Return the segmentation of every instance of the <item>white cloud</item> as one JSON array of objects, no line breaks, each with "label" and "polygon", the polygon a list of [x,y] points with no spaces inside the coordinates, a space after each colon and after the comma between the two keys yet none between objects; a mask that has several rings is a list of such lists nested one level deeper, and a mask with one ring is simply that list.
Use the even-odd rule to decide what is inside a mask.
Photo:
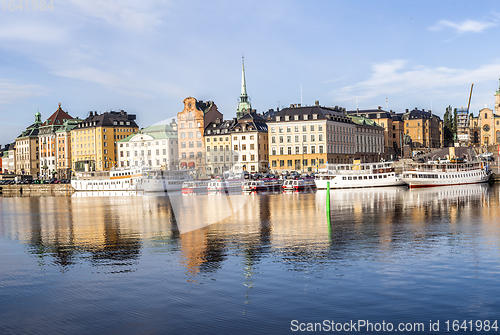
[{"label": "white cloud", "polygon": [[11,42],[27,42],[44,44],[49,43],[54,44],[59,43],[66,38],[66,34],[65,30],[56,27],[52,27],[51,24],[31,22],[27,20],[22,20],[22,22],[6,23],[0,25],[0,39],[8,40]]},{"label": "white cloud", "polygon": [[0,104],[14,104],[33,97],[42,96],[46,95],[46,89],[41,86],[33,84],[17,84],[10,80],[0,79]]},{"label": "white cloud", "polygon": [[458,33],[462,33],[473,32],[477,33],[481,32],[486,29],[492,27],[497,26],[497,22],[483,22],[468,20],[459,23],[453,22],[446,20],[441,20],[433,26],[429,27],[429,30],[438,31],[442,30],[446,28],[450,28],[454,29]]},{"label": "white cloud", "polygon": [[356,96],[360,98],[369,99],[382,96],[398,94],[402,96],[414,95],[425,96],[431,96],[443,91],[452,86],[483,82],[494,79],[498,79],[497,77],[500,72],[500,61],[493,63],[481,66],[475,69],[458,69],[443,67],[439,67],[433,68],[420,65],[415,66],[411,66],[407,60],[395,60],[387,62],[374,64],[372,67],[372,74],[365,81],[349,86],[343,87],[337,92],[333,92],[337,99],[343,101],[352,101]]},{"label": "white cloud", "polygon": [[88,0],[84,1],[76,0],[70,0],[68,1],[78,8],[82,14],[97,18],[102,20],[108,24],[121,28],[134,31],[148,31],[152,30],[161,23],[158,6],[164,5],[164,1],[148,0],[137,1],[127,0]]}]

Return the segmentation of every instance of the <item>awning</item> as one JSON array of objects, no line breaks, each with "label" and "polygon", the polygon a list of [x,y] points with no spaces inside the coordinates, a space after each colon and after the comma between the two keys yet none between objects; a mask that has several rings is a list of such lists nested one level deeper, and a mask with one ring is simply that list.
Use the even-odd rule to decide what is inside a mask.
[{"label": "awning", "polygon": [[194,168],[195,166],[195,162],[189,162],[188,164],[188,168]]},{"label": "awning", "polygon": [[186,162],[181,162],[180,166],[183,167],[187,166],[186,165]]}]

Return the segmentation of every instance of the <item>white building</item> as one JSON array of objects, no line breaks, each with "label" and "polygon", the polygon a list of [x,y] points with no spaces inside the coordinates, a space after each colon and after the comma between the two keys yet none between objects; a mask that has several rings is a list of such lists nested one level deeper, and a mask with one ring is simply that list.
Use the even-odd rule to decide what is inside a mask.
[{"label": "white building", "polygon": [[146,166],[156,169],[170,170],[177,169],[179,156],[178,149],[177,124],[173,121],[169,124],[154,125],[143,129],[137,133],[129,136],[122,140],[116,142],[117,152],[117,161],[119,167]]}]

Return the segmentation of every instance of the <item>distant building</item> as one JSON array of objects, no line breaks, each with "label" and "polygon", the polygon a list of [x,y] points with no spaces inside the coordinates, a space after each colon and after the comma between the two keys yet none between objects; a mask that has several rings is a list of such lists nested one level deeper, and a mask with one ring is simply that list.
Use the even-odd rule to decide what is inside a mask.
[{"label": "distant building", "polygon": [[489,145],[493,144],[500,143],[500,115],[496,114],[489,108],[484,108],[479,111],[477,116],[471,116],[470,119],[469,131],[471,135],[471,143],[474,145]]},{"label": "distant building", "polygon": [[470,140],[469,129],[470,128],[469,123],[470,120],[468,108],[464,108],[462,107],[456,109],[457,115],[457,141],[462,145],[463,145],[467,146]]},{"label": "distant building", "polygon": [[235,118],[227,121],[216,119],[208,124],[205,128],[205,132],[204,136],[205,140],[206,162],[206,174],[220,174],[231,169],[233,166],[233,154],[231,136],[231,130],[237,122]]},{"label": "distant building", "polygon": [[402,117],[404,124],[404,133],[409,135],[415,148],[441,148],[443,145],[443,122],[439,116],[434,115],[431,111],[420,110],[416,109],[409,111],[408,108]]},{"label": "distant building", "polygon": [[[56,132],[63,127],[64,121],[74,119],[62,109],[59,102],[58,108],[47,120],[40,125],[38,135],[39,139],[40,165],[40,174],[42,178],[49,178],[54,176],[57,174],[58,162],[57,163],[58,157],[57,153],[60,146],[58,146]],[[60,145],[61,138],[59,138],[59,143]],[[65,177],[67,172],[66,170]]]},{"label": "distant building", "polygon": [[182,169],[190,169],[194,171],[199,175],[206,173],[205,168],[205,159],[204,136],[205,126],[217,119],[223,120],[223,115],[219,112],[215,103],[211,101],[205,102],[199,101],[192,97],[184,98],[184,107],[183,111],[177,114],[178,124],[179,160],[179,167]]},{"label": "distant building", "polygon": [[40,169],[39,154],[39,129],[42,124],[41,115],[38,111],[35,115],[35,122],[26,128],[15,140],[15,159],[16,169],[15,167],[16,174],[21,174],[30,175],[34,178],[38,178]]},{"label": "distant building", "polygon": [[68,119],[63,122],[63,126],[56,131],[56,154],[57,158],[56,163],[57,167],[56,169],[58,178],[63,179],[70,179],[71,177],[72,160],[71,159],[71,130],[73,130],[81,120],[76,118]]},{"label": "distant building", "polygon": [[158,124],[147,127],[134,134],[128,136],[124,139],[117,141],[118,159],[118,167],[143,166],[147,166],[156,169],[169,170],[178,168],[178,147],[177,124],[173,121],[168,124]]},{"label": "distant building", "polygon": [[402,119],[402,114],[398,114],[392,111],[385,111],[380,107],[377,109],[359,110],[347,111],[347,114],[361,116],[368,118],[384,128],[384,159],[393,159],[398,156],[402,155],[401,149],[403,145],[404,127]]},{"label": "distant building", "polygon": [[128,114],[123,110],[119,112],[111,111],[100,114],[96,112],[89,112],[89,116],[71,130],[71,139],[72,167],[74,171],[102,171],[109,170],[116,165],[116,154],[115,141],[122,139],[136,132],[139,129],[135,121],[136,116],[132,114]]},{"label": "distant building", "polygon": [[233,150],[235,153],[233,156],[233,162],[234,166],[233,170],[238,171],[248,171],[252,173],[258,172],[260,173],[269,171],[269,140],[268,127],[265,120],[258,113],[252,112],[242,116],[233,127],[231,133]]},{"label": "distant building", "polygon": [[273,119],[267,122],[269,133],[269,153],[270,169],[276,171],[294,171],[308,172],[315,171],[327,164],[351,163],[356,153],[356,144],[355,140],[356,126],[354,122],[344,114],[344,110],[338,107],[330,108],[320,106],[318,100],[315,106],[308,106],[292,105],[288,108],[280,110]]},{"label": "distant building", "polygon": [[355,138],[356,144],[356,158],[359,158],[362,163],[379,162],[381,158],[385,157],[384,152],[384,138],[385,130],[382,126],[377,124],[375,121],[363,116],[353,115],[348,115],[348,117],[352,119],[356,126],[356,134]]}]

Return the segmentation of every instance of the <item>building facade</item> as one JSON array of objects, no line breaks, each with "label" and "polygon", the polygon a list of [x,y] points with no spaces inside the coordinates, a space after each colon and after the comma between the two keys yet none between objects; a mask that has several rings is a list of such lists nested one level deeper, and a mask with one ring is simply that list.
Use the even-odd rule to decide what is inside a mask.
[{"label": "building facade", "polygon": [[118,140],[116,145],[118,150],[118,166],[123,168],[128,167],[148,166],[154,169],[169,170],[177,169],[178,165],[178,148],[177,125],[174,120],[168,124],[158,124],[147,127],[136,133],[129,136],[122,140]]},{"label": "building facade", "polygon": [[268,127],[264,118],[254,112],[242,115],[233,127],[231,132],[232,144],[234,153],[233,158],[233,171],[247,171],[251,173],[263,173],[269,171],[269,140]]},{"label": "building facade", "polygon": [[379,105],[378,109],[360,110],[348,111],[348,115],[353,115],[362,116],[370,119],[384,128],[384,158],[391,160],[402,155],[403,140],[404,132],[404,126],[402,118],[402,114],[398,114],[393,111],[384,111]]},{"label": "building facade", "polygon": [[231,131],[233,127],[237,122],[236,119],[229,120],[223,121],[225,120],[216,119],[208,124],[205,129],[205,133],[204,138],[205,138],[206,164],[206,174],[216,175],[220,174],[233,168],[234,153],[232,149]]},{"label": "building facade", "polygon": [[205,174],[205,157],[204,138],[205,126],[217,119],[223,120],[223,115],[219,112],[215,103],[211,101],[205,102],[199,101],[192,97],[184,98],[184,106],[183,111],[177,114],[178,125],[179,161],[179,169],[191,169],[199,175]]},{"label": "building facade", "polygon": [[59,162],[58,161],[58,152],[59,146],[57,142],[58,138],[56,132],[63,127],[64,121],[74,119],[62,109],[59,102],[58,109],[40,126],[38,135],[39,139],[39,144],[40,160],[39,164],[40,168],[40,176],[45,179],[55,177],[58,171]]},{"label": "building facade", "polygon": [[31,125],[16,138],[15,143],[15,173],[18,174],[30,175],[34,178],[38,178],[40,170],[39,153],[39,136],[38,138],[39,129],[42,123],[41,119],[41,115],[38,111],[35,115],[35,122]]},{"label": "building facade", "polygon": [[500,143],[500,115],[496,114],[489,108],[482,108],[475,117],[471,115],[470,120],[470,126],[469,130],[471,137],[471,143],[474,145],[483,145],[487,146],[493,144]]},{"label": "building facade", "polygon": [[123,139],[137,131],[138,127],[135,121],[135,115],[128,114],[123,110],[119,112],[111,111],[100,114],[96,112],[90,112],[88,117],[77,124],[77,126],[71,130],[71,146],[72,168],[75,171],[106,171],[116,166],[116,149],[115,144],[117,140]]},{"label": "building facade", "polygon": [[410,112],[408,108],[402,117],[404,124],[404,133],[410,136],[414,148],[441,148],[443,145],[443,122],[439,116],[434,115],[431,111],[419,110],[416,108]]},{"label": "building facade", "polygon": [[355,137],[356,127],[352,120],[346,116],[339,107],[331,108],[319,106],[319,102],[314,106],[302,107],[298,105],[294,105],[279,111],[273,119],[267,122],[269,133],[269,153],[270,169],[277,172],[290,171],[313,172],[327,164],[352,163],[355,153]]},{"label": "building facade", "polygon": [[385,134],[386,132],[384,128],[373,120],[361,116],[353,115],[348,115],[356,125],[356,137],[355,135],[356,143],[356,158],[359,158],[361,163],[378,162],[385,157],[384,151],[385,149]]},{"label": "building facade", "polygon": [[72,165],[71,156],[71,130],[74,129],[81,120],[73,118],[74,119],[68,119],[63,122],[63,126],[56,131],[56,166],[57,176],[61,179],[70,179],[72,174],[71,169]]}]

